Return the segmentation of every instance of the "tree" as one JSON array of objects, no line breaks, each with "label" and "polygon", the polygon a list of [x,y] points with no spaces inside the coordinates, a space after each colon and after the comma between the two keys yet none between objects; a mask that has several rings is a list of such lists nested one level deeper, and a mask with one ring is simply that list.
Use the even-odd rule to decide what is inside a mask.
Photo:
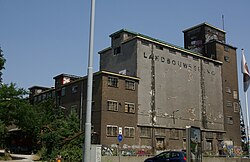
[{"label": "tree", "polygon": [[0,84],[2,81],[2,70],[4,69],[4,65],[6,61],[3,56],[3,52],[2,54],[3,50],[2,52],[1,48],[0,46]]}]

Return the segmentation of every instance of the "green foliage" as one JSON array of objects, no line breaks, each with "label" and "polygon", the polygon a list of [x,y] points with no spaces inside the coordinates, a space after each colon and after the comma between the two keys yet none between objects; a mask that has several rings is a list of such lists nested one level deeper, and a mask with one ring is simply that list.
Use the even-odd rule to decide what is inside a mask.
[{"label": "green foliage", "polygon": [[81,161],[82,154],[82,150],[83,136],[79,129],[80,127],[79,120],[76,114],[73,114],[67,117],[65,115],[60,109],[56,107],[53,100],[49,100],[35,105],[31,105],[25,97],[27,96],[27,92],[23,89],[17,88],[15,84],[11,83],[10,85],[4,84],[0,85],[0,141],[2,145],[7,136],[7,127],[13,125],[22,130],[23,133],[28,136],[33,144],[39,146],[41,155],[44,160],[48,160],[55,159],[59,154],[66,160],[76,161]]},{"label": "green foliage", "polygon": [[65,116],[61,113],[58,114],[54,116],[54,117],[51,122],[44,126],[43,131],[41,135],[41,139],[43,148],[47,148],[42,152],[42,157],[46,160],[55,158],[56,156],[60,154],[65,160],[69,159],[73,161],[79,161],[81,160],[82,152],[82,146],[83,140],[82,135],[79,129],[80,125],[79,126],[79,121],[76,114],[70,115],[71,116],[65,118]]}]

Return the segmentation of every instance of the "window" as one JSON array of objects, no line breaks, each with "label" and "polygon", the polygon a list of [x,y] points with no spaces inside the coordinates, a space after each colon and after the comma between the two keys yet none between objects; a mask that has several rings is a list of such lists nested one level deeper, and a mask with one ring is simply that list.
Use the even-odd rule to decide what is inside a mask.
[{"label": "window", "polygon": [[118,111],[118,102],[117,101],[109,100],[107,102],[107,107],[109,108],[106,108],[110,111]]},{"label": "window", "polygon": [[77,85],[73,86],[72,85],[71,91],[72,89],[72,93],[77,93],[78,87]]},{"label": "window", "polygon": [[130,80],[125,80],[125,89],[130,90],[135,90],[135,82]]},{"label": "window", "polygon": [[227,124],[233,124],[233,117],[231,116],[227,116],[226,118],[227,122],[226,120]]},{"label": "window", "polygon": [[112,77],[108,77],[108,86],[113,87],[118,87],[118,78]]},{"label": "window", "polygon": [[163,47],[158,45],[156,45],[156,49],[163,50]]},{"label": "window", "polygon": [[143,137],[151,137],[151,128],[145,127],[141,127],[140,131],[141,129],[141,133],[140,136]]},{"label": "window", "polygon": [[135,113],[135,104],[133,103],[125,103],[125,112],[128,113]]},{"label": "window", "polygon": [[231,94],[231,90],[230,87],[225,87],[225,89],[226,93],[227,93]]},{"label": "window", "polygon": [[232,107],[233,106],[231,101],[226,101],[226,106],[228,107]]},{"label": "window", "polygon": [[233,92],[233,97],[234,99],[238,99],[238,93],[235,89]]},{"label": "window", "polygon": [[208,151],[212,151],[213,147],[212,149],[212,140],[207,140],[206,143],[206,150]]},{"label": "window", "polygon": [[239,112],[239,104],[236,102],[234,102],[234,112]]},{"label": "window", "polygon": [[117,126],[111,125],[107,125],[106,135],[109,136],[117,136],[118,128]]},{"label": "window", "polygon": [[217,133],[216,135],[218,140],[223,140],[223,134],[221,133]]},{"label": "window", "polygon": [[179,131],[175,129],[170,129],[170,139],[179,139]]},{"label": "window", "polygon": [[121,53],[121,47],[119,46],[120,47],[116,47],[114,50],[114,55],[117,55]]},{"label": "window", "polygon": [[61,91],[61,96],[65,96],[65,95],[66,91],[65,93],[66,89],[64,86]]},{"label": "window", "polygon": [[135,133],[135,128],[133,127],[125,127],[124,130],[124,136],[127,137],[134,137]]},{"label": "window", "polygon": [[224,56],[224,60],[227,62],[230,62],[230,57],[228,56]]},{"label": "window", "polygon": [[229,51],[229,47],[228,46],[224,46],[224,51],[228,52]]},{"label": "window", "polygon": [[165,133],[165,129],[161,128],[156,128],[155,131],[155,135],[161,136],[165,136],[166,134]]},{"label": "window", "polygon": [[118,34],[114,36],[114,40],[115,39],[121,38],[119,37],[122,35]]}]

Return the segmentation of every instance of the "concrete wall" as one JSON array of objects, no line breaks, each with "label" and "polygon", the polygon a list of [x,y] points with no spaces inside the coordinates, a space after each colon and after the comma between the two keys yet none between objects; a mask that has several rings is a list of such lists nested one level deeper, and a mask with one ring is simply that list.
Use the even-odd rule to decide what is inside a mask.
[{"label": "concrete wall", "polygon": [[[118,162],[118,161],[121,162],[142,162],[146,159],[149,157],[141,156],[136,157],[132,156],[122,156],[120,157],[120,161],[119,161],[119,157],[117,156],[102,156],[102,160],[100,161],[105,162]],[[233,162],[250,162],[250,159],[246,158],[235,158],[219,157],[203,157],[202,162],[230,162],[228,161]]]}]

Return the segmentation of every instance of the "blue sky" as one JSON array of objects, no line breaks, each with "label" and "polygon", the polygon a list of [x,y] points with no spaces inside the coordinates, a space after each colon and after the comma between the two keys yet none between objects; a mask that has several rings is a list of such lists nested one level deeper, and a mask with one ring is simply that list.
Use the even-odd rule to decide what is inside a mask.
[{"label": "blue sky", "polygon": [[[7,60],[3,74],[3,79],[4,83],[14,82],[18,86],[26,89],[34,85],[48,86],[49,87],[54,85],[53,77],[59,74],[64,73],[79,75],[86,75],[87,71],[90,7],[90,0],[0,0],[0,44],[4,52],[4,56]],[[110,45],[110,40],[109,35],[114,32],[123,28],[150,36],[183,47],[183,30],[201,23],[206,22],[219,28],[222,28],[222,14],[225,19],[226,43],[231,45],[237,47],[239,76],[239,90],[242,91],[242,75],[240,72],[241,48],[245,48],[246,59],[250,64],[250,23],[249,19],[250,13],[250,0],[211,0],[207,1],[195,0],[100,0],[96,0],[95,32],[94,51],[94,71],[99,71],[99,58],[98,51],[102,50]],[[240,95],[242,99],[242,93]]]}]

